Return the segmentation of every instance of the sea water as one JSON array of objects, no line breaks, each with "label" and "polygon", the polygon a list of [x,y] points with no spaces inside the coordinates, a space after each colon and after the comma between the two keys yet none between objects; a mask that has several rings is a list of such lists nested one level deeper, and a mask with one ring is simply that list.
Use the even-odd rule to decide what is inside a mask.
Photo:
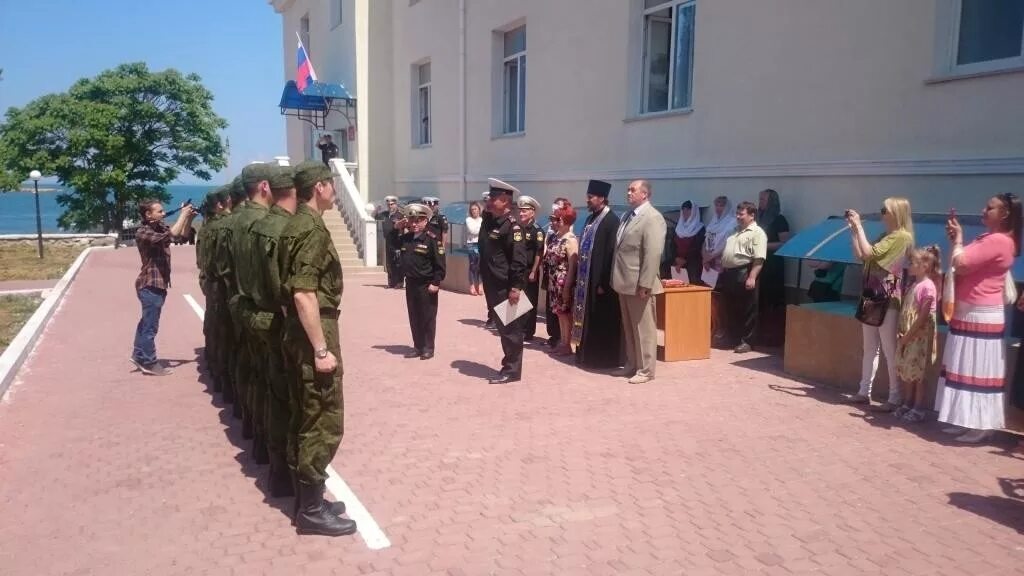
[{"label": "sea water", "polygon": [[[34,192],[14,192],[0,193],[0,234],[30,234],[36,232]],[[53,190],[51,186],[46,186],[50,190],[40,192],[39,199],[42,228],[43,233],[54,233],[69,232],[58,227],[58,219],[65,209],[57,204],[57,196],[63,189]],[[172,185],[165,187],[171,196],[171,200],[164,205],[166,210],[176,209],[183,202],[189,199],[197,206],[202,203],[204,197],[216,186],[204,185]],[[133,218],[137,215],[132,211],[127,216]]]}]

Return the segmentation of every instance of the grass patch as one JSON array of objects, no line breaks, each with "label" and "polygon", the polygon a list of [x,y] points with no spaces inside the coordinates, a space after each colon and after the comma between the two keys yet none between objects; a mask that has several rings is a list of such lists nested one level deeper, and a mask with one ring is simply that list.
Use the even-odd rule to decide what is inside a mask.
[{"label": "grass patch", "polygon": [[0,296],[0,353],[2,353],[35,311],[43,300],[35,295],[10,295],[8,296]]},{"label": "grass patch", "polygon": [[52,280],[61,278],[81,252],[85,250],[86,246],[61,244],[50,244],[44,243],[44,258],[39,260],[35,244],[0,244],[0,281],[23,280]]}]

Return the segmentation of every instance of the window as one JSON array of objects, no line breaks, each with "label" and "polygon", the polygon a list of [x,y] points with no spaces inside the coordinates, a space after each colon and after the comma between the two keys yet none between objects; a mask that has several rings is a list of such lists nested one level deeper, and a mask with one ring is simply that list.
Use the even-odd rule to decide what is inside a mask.
[{"label": "window", "polygon": [[430,145],[432,141],[431,112],[431,66],[430,61],[417,66],[415,75],[417,80],[416,106],[418,123],[416,128],[414,140],[417,145],[422,146]]},{"label": "window", "polygon": [[958,0],[954,7],[954,31],[951,71],[961,73],[983,72],[1011,67],[1024,66],[1024,0]]},{"label": "window", "polygon": [[525,132],[526,63],[526,34],[525,25],[503,34],[503,79],[502,134],[517,134]]},{"label": "window", "polygon": [[307,55],[310,55],[312,49],[310,43],[310,22],[308,14],[300,18],[299,36],[302,43],[306,50]]},{"label": "window", "polygon": [[332,29],[342,24],[343,20],[343,4],[344,0],[331,0],[331,27]]},{"label": "window", "polygon": [[644,0],[643,25],[643,88],[641,113],[651,113],[690,108],[692,95],[695,0]]}]

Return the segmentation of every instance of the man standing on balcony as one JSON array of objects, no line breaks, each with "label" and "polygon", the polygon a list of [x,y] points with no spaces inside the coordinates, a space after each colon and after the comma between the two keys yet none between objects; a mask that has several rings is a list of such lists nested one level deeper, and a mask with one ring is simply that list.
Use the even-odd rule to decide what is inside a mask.
[{"label": "man standing on balcony", "polygon": [[331,134],[324,134],[318,139],[317,146],[321,152],[322,163],[329,166],[329,161],[334,158],[337,158],[339,154],[339,148],[333,141]]},{"label": "man standing on balcony", "polygon": [[131,360],[144,374],[158,376],[170,375],[172,371],[157,360],[155,340],[158,331],[161,312],[171,280],[171,263],[170,245],[173,239],[182,237],[189,228],[196,211],[191,205],[183,205],[174,224],[169,227],[164,223],[165,212],[161,203],[153,198],[139,203],[139,212],[142,222],[136,233],[136,244],[140,254],[142,266],[135,283],[136,292],[142,308],[142,315],[137,327]]}]

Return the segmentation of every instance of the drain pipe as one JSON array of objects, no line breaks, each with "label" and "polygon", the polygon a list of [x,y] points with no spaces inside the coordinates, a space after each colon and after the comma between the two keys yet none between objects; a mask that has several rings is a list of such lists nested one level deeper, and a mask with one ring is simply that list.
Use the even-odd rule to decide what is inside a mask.
[{"label": "drain pipe", "polygon": [[468,201],[467,190],[467,159],[466,84],[466,0],[459,0],[459,101],[460,117],[459,121],[460,127],[460,181],[461,191],[464,201]]}]

